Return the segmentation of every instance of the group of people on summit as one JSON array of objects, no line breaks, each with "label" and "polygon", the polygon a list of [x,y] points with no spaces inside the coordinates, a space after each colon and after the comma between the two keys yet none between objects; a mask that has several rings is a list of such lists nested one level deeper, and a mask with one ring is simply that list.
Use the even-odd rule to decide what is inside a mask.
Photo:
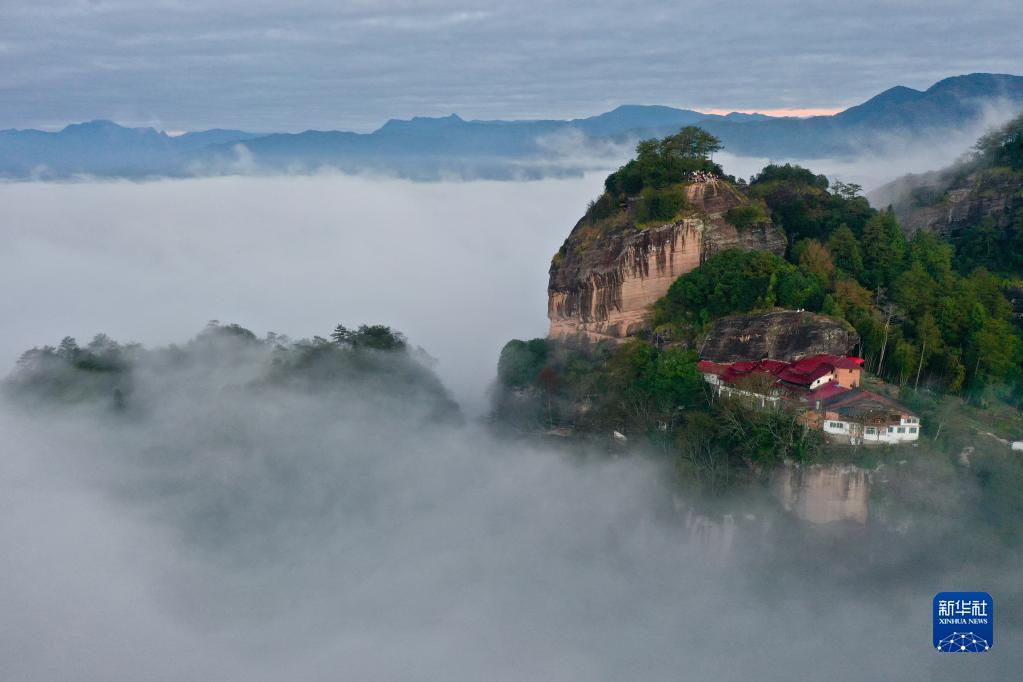
[{"label": "group of people on summit", "polygon": [[692,182],[700,183],[712,181],[716,178],[715,174],[711,172],[702,170],[697,170],[690,174]]}]

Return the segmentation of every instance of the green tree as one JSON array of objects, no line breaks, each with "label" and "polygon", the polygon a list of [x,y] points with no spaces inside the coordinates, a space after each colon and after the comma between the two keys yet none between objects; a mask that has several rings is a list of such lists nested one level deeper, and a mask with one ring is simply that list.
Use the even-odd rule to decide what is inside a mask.
[{"label": "green tree", "polygon": [[1023,169],[1023,113],[998,129],[980,138],[975,147],[980,156],[988,160],[992,163],[1011,167],[1015,169]]},{"label": "green tree", "polygon": [[904,235],[897,221],[893,211],[889,209],[876,215],[868,221],[864,228],[862,243],[864,266],[863,280],[866,285],[874,289],[888,286],[900,273],[905,259],[906,243]]},{"label": "green tree", "polygon": [[502,385],[517,388],[521,388],[532,384],[536,379],[540,371],[547,363],[549,351],[549,345],[546,339],[537,339],[528,341],[514,340],[508,342],[500,353],[498,364],[498,378]]},{"label": "green tree", "polygon": [[911,264],[919,264],[928,273],[938,281],[943,282],[952,275],[952,266],[954,251],[952,245],[928,230],[918,230],[908,244],[909,260]]},{"label": "green tree", "polygon": [[828,243],[835,266],[839,269],[855,278],[861,276],[863,269],[863,258],[859,243],[852,231],[847,224],[842,223],[831,236]]},{"label": "green tree", "polygon": [[960,240],[958,249],[959,267],[962,272],[968,272],[981,267],[999,270],[1003,268],[1002,244],[991,216],[985,216],[980,223],[966,230]]},{"label": "green tree", "polygon": [[341,324],[337,324],[330,336],[336,345],[349,345],[353,336],[353,332]]},{"label": "green tree", "polygon": [[698,268],[680,277],[673,283],[664,297],[655,303],[654,324],[701,325],[715,318],[730,314],[780,306],[784,307],[818,309],[822,302],[824,293],[816,280],[803,274],[794,266],[768,252],[727,249],[710,258]]},{"label": "green tree", "polygon": [[361,325],[356,331],[350,334],[351,344],[356,347],[388,351],[400,351],[406,349],[407,343],[405,336],[400,332],[396,331],[385,325]]},{"label": "green tree", "polygon": [[835,272],[835,266],[828,248],[815,239],[809,239],[800,243],[794,252],[794,256],[798,251],[797,259],[801,272],[816,279],[822,289],[831,289]]},{"label": "green tree", "polygon": [[[605,192],[615,204],[624,196],[635,196],[647,188],[659,189],[687,181],[693,171],[703,171],[720,174],[722,169],[710,159],[711,155],[722,148],[720,140],[706,131],[694,126],[687,126],[677,133],[658,140],[654,139],[644,140],[637,144],[635,157],[605,179]],[[601,197],[594,205],[601,206],[605,200]]]},{"label": "green tree", "polygon": [[1006,320],[987,318],[971,335],[966,356],[971,385],[980,386],[993,381],[1004,381],[1019,372],[1020,350],[1020,341],[1016,332]]},{"label": "green tree", "polygon": [[681,187],[672,186],[660,189],[646,187],[641,193],[641,197],[636,206],[636,221],[641,224],[656,221],[665,221],[672,220],[686,205],[686,196]]}]

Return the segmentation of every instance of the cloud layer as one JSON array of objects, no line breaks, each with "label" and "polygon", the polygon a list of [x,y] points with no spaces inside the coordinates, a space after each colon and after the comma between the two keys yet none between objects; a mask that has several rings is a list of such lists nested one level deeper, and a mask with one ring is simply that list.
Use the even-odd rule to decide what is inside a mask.
[{"label": "cloud layer", "polygon": [[[672,489],[669,463],[641,457],[574,456],[535,443],[498,440],[477,427],[420,427],[424,405],[388,394],[307,395],[287,389],[248,391],[229,388],[266,358],[249,356],[222,373],[173,371],[167,364],[141,368],[134,383],[147,409],[129,418],[101,409],[31,410],[1,402],[0,515],[0,664],[11,679],[166,680],[435,680],[806,679],[827,670],[829,679],[926,679],[938,675],[1006,678],[1020,663],[1019,626],[1011,614],[1020,597],[1017,554],[994,545],[977,566],[964,561],[956,508],[911,514],[902,533],[878,525],[819,528],[797,523],[758,485],[710,505],[701,505]],[[980,659],[936,656],[927,642],[932,594],[965,581],[997,594],[1002,614],[998,646]],[[964,501],[977,492],[954,478],[943,499]],[[904,500],[884,507],[898,518]]]},{"label": "cloud layer", "polygon": [[335,324],[382,323],[397,327],[439,359],[438,372],[463,404],[481,404],[501,347],[510,337],[546,334],[546,269],[580,210],[600,189],[602,177],[522,183],[483,182],[422,184],[326,174],[306,177],[226,178],[145,183],[0,184],[0,199],[6,207],[0,232],[6,245],[0,256],[0,315],[8,321],[0,346],[0,362],[8,369],[22,350],[44,343],[57,343],[66,333],[86,341],[98,332],[151,345],[179,340],[183,330],[198,330],[210,319],[242,323],[261,335],[270,330],[297,336],[327,335]]},{"label": "cloud layer", "polygon": [[661,103],[703,109],[739,110],[850,106],[896,83],[921,88],[947,76],[978,71],[1017,72],[1023,53],[1016,31],[1022,12],[1015,3],[985,0],[966,6],[956,2],[863,2],[847,6],[791,1],[759,5],[651,0],[640,5],[568,1],[503,4],[487,0],[411,2],[290,2],[222,0],[199,5],[161,0],[47,0],[5,5],[0,11],[0,127],[55,125],[101,117],[173,130],[236,126],[259,131],[316,128],[371,129],[391,117],[457,113],[475,118],[568,117],[594,114],[622,103]]},{"label": "cloud layer", "polygon": [[[324,399],[291,391],[243,391],[236,387],[259,357],[247,358],[226,374],[146,368],[135,387],[150,407],[137,422],[87,408],[52,413],[0,405],[0,669],[13,680],[443,680],[802,679],[1011,677],[1021,661],[1019,555],[992,527],[963,530],[964,510],[983,504],[976,488],[941,459],[907,476],[894,465],[876,478],[903,482],[879,501],[878,525],[819,528],[796,522],[760,485],[707,505],[672,488],[670,461],[593,452],[568,454],[534,442],[503,441],[478,426],[421,428],[417,403],[361,392]],[[329,175],[307,177],[1,185],[0,316],[0,356],[8,368],[22,348],[102,332],[155,345],[183,340],[211,317],[298,336],[327,333],[337,321],[393,323],[439,359],[437,370],[473,416],[481,411],[499,347],[507,338],[543,334],[546,264],[602,178],[519,183],[411,183]],[[997,645],[981,658],[941,657],[929,649],[930,601],[935,591],[962,588],[988,589],[1001,601]]]}]

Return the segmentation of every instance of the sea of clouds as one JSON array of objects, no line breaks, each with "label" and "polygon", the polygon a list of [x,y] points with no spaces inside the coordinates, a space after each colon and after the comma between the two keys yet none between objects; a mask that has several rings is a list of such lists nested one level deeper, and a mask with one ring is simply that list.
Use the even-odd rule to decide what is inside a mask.
[{"label": "sea of clouds", "polygon": [[[248,393],[219,375],[142,372],[138,389],[153,397],[145,417],[131,422],[89,407],[50,411],[0,404],[0,663],[3,678],[21,680],[585,680],[954,678],[1007,679],[1023,664],[1019,620],[1008,605],[999,614],[998,645],[982,657],[941,656],[929,649],[931,597],[939,590],[984,589],[1018,604],[1019,554],[1005,547],[1002,562],[977,565],[957,553],[953,507],[916,527],[936,526],[924,537],[892,535],[869,526],[821,530],[793,520],[765,493],[719,501],[703,526],[722,529],[726,513],[746,528],[730,543],[723,533],[692,533],[692,501],[672,487],[671,463],[645,457],[572,456],[546,444],[498,439],[480,423],[499,350],[506,339],[544,335],[547,264],[603,177],[519,182],[420,183],[324,174],[302,177],[239,177],[151,182],[24,183],[0,185],[0,320],[0,359],[9,369],[22,350],[73,335],[83,342],[98,332],[152,346],[184,341],[212,318],[297,337],[328,333],[335,323],[391,323],[437,359],[436,370],[469,416],[466,426],[422,426],[417,402],[343,393],[330,400],[291,391]],[[934,493],[965,500],[973,490]]]}]

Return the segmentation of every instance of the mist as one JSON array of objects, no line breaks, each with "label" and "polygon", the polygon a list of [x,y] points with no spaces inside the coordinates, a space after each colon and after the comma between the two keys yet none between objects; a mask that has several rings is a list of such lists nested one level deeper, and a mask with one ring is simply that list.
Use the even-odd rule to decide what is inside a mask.
[{"label": "mist", "polygon": [[71,335],[86,341],[98,332],[151,345],[177,341],[212,319],[241,323],[259,333],[275,331],[297,337],[328,334],[335,324],[382,323],[398,328],[438,359],[437,371],[466,409],[478,414],[501,347],[509,338],[546,334],[546,284],[548,263],[587,203],[602,189],[602,176],[528,182],[418,183],[325,173],[307,176],[238,177],[134,183],[128,182],[31,183],[0,184],[4,249],[0,251],[0,308],[5,331],[0,340],[0,363],[8,369],[23,350]]},{"label": "mist", "polygon": [[[869,138],[861,139],[857,154],[837,157],[801,158],[773,158],[737,155],[726,150],[716,155],[715,160],[722,165],[726,173],[742,178],[749,178],[770,163],[794,163],[827,176],[830,180],[859,184],[874,204],[873,191],[907,174],[918,174],[944,168],[958,161],[970,153],[977,140],[986,133],[1002,125],[1021,112],[1010,102],[996,100],[983,106],[973,123],[957,128],[928,130],[923,129],[910,136],[890,134],[884,135],[872,134]],[[851,134],[850,141],[855,141],[855,135]]]},{"label": "mist", "polygon": [[[479,426],[423,425],[424,403],[413,398],[344,388],[326,395],[292,390],[238,390],[239,381],[258,375],[269,356],[239,348],[227,372],[170,371],[165,364],[142,362],[133,395],[145,409],[130,419],[95,405],[59,409],[2,404],[0,424],[5,436],[0,478],[4,514],[0,515],[0,660],[10,679],[121,680],[149,679],[302,680],[355,679],[467,680],[768,679],[886,677],[915,680],[960,673],[1004,679],[1019,663],[1019,566],[1010,547],[994,551],[1000,562],[972,565],[955,541],[957,505],[976,492],[963,482],[942,490],[948,507],[912,519],[910,532],[881,533],[855,524],[814,528],[785,513],[770,496],[753,488],[702,511],[673,487],[668,464],[648,456],[573,455],[538,443],[497,439]],[[979,661],[937,658],[927,643],[931,595],[963,581],[984,586],[1000,598],[999,645]]]},{"label": "mist", "polygon": [[[130,421],[96,405],[56,409],[0,402],[0,665],[6,678],[32,680],[387,680],[856,679],[1009,678],[1023,663],[1019,548],[994,527],[963,528],[963,509],[979,506],[978,489],[947,462],[890,464],[871,475],[885,496],[871,505],[871,523],[814,524],[796,517],[766,488],[752,487],[711,503],[685,494],[674,484],[671,463],[653,453],[609,454],[601,448],[568,452],[546,442],[498,438],[479,421],[503,342],[545,334],[546,265],[589,200],[601,191],[603,175],[519,183],[480,182],[422,183],[324,174],[298,177],[235,177],[177,181],[1,185],[0,316],[0,359],[9,368],[26,348],[101,333],[154,346],[186,341],[212,318],[296,337],[327,334],[336,323],[378,322],[399,328],[437,360],[434,369],[462,406],[467,423],[423,425],[426,407],[417,397],[342,388],[328,397],[290,389],[255,391],[244,387],[270,360],[262,352],[240,353],[230,372],[175,372],[145,363],[135,377],[146,411]],[[984,588],[999,600],[998,644],[980,657],[936,656],[929,643],[931,598],[937,591]]]}]

